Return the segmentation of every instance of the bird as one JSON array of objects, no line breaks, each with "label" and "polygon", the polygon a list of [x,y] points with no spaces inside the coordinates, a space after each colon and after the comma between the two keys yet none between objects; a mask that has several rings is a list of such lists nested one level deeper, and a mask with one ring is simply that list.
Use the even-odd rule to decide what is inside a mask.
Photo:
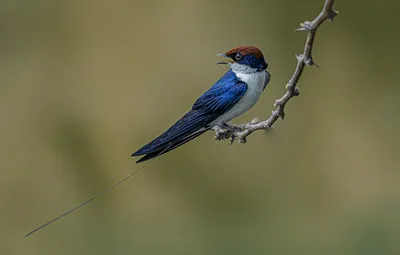
[{"label": "bird", "polygon": [[219,56],[227,58],[227,60],[216,63],[230,66],[223,76],[208,90],[197,99],[190,110],[174,124],[163,133],[139,149],[131,155],[132,157],[143,156],[136,163],[143,162],[155,158],[173,150],[190,141],[216,126],[224,126],[229,121],[243,114],[253,107],[257,102],[270,80],[271,74],[267,71],[268,65],[261,50],[254,46],[239,46],[231,49],[225,53],[217,54]]},{"label": "bird", "polygon": [[267,69],[268,65],[261,50],[253,46],[240,46],[218,55],[228,59],[217,63],[229,65],[229,70],[207,91],[196,100],[191,109],[180,119],[162,134],[132,154],[132,156],[142,156],[136,163],[147,161],[147,162],[121,180],[82,203],[68,210],[49,221],[32,230],[24,236],[27,237],[50,225],[93,201],[121,184],[148,165],[151,161],[159,156],[171,151],[188,142],[216,126],[224,126],[228,127],[227,122],[244,113],[254,106],[269,82],[271,77]]}]

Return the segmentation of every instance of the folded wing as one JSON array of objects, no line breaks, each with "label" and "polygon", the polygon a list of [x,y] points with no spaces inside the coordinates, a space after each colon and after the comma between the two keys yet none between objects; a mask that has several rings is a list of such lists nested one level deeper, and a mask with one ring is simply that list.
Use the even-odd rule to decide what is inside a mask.
[{"label": "folded wing", "polygon": [[211,128],[208,124],[209,124],[224,113],[228,111],[240,100],[247,90],[247,84],[238,80],[234,74],[228,71],[218,82],[198,99],[194,104],[191,110],[187,113],[166,131],[162,134],[136,152],[131,155],[136,156],[145,155],[144,157],[137,161],[138,163],[158,156],[166,153],[178,147],[195,138]]}]

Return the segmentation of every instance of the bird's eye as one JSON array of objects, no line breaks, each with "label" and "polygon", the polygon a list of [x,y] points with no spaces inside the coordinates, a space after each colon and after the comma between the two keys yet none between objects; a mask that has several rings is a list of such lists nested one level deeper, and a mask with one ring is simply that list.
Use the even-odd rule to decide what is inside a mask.
[{"label": "bird's eye", "polygon": [[241,58],[242,60],[242,54],[241,53],[237,53],[235,56],[235,58],[238,62]]}]

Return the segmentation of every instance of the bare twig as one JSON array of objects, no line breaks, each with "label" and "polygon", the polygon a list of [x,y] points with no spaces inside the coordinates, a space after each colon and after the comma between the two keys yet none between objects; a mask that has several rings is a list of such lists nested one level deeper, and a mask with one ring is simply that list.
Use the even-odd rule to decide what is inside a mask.
[{"label": "bare twig", "polygon": [[226,139],[231,139],[233,142],[236,138],[240,143],[244,143],[248,140],[246,138],[253,132],[257,130],[265,130],[271,128],[274,123],[280,118],[283,120],[285,116],[284,110],[287,103],[291,98],[300,94],[299,90],[296,86],[303,72],[305,66],[318,66],[314,61],[312,57],[312,50],[317,30],[323,22],[328,19],[332,21],[338,12],[333,10],[333,6],[334,0],[325,0],[324,6],[320,14],[312,21],[306,21],[302,23],[300,28],[296,29],[296,31],[307,31],[308,34],[303,53],[299,55],[296,55],[298,61],[294,73],[286,86],[286,92],[280,99],[276,100],[274,105],[276,109],[272,111],[272,115],[266,120],[258,122],[254,120],[250,123],[237,126],[216,126],[214,129],[216,134],[215,139],[219,140]]}]

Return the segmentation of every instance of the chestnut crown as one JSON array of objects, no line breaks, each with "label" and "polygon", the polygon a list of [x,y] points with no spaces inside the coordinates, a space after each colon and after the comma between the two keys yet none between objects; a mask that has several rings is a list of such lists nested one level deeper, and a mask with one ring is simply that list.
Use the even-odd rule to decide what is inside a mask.
[{"label": "chestnut crown", "polygon": [[240,46],[242,47],[237,47],[232,49],[228,51],[224,54],[223,55],[232,59],[233,62],[239,64],[248,66],[259,71],[265,71],[268,66],[264,58],[264,56],[260,49],[254,46]]}]

